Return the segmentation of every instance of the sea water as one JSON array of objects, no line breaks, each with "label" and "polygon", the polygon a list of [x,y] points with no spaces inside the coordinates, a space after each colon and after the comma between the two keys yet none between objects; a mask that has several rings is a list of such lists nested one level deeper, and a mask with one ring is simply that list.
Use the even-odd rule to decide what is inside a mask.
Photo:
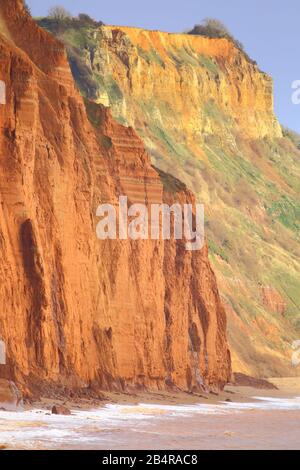
[{"label": "sea water", "polygon": [[300,449],[300,397],[291,399],[265,398],[255,397],[257,401],[253,403],[234,403],[179,405],[148,404],[130,405],[109,404],[98,409],[90,410],[73,410],[70,416],[51,415],[48,411],[38,409],[20,412],[0,412],[0,443],[12,449],[103,449],[108,450],[121,449],[145,449],[149,450],[162,449],[184,450],[189,449],[197,450],[206,449]]}]

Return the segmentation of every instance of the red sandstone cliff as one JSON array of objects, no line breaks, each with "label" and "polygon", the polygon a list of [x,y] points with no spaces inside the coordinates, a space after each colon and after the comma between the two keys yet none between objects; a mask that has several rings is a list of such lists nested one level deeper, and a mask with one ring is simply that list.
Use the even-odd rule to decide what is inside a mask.
[{"label": "red sandstone cliff", "polygon": [[226,319],[219,295],[214,274],[209,264],[206,247],[197,253],[184,250],[184,241],[99,241],[96,236],[96,208],[102,202],[116,202],[120,194],[126,194],[131,202],[192,202],[194,196],[180,183],[172,180],[172,192],[163,183],[165,177],[154,169],[140,139],[131,128],[125,128],[113,121],[107,109],[88,103],[89,119],[83,101],[74,86],[63,47],[34,23],[25,11],[21,0],[0,0],[0,79],[6,83],[6,105],[0,105],[0,337],[6,342],[9,371],[12,377],[27,390],[37,383],[63,385],[68,388],[82,388],[91,386],[122,389],[129,386],[140,386],[158,390],[172,386],[187,390],[202,388],[203,384],[212,387],[222,387],[230,377],[230,359],[226,337]]}]

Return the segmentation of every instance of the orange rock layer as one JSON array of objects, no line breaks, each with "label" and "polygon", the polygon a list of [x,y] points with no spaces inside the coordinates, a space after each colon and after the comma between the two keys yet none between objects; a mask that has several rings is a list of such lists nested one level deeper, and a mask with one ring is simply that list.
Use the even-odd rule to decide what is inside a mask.
[{"label": "orange rock layer", "polygon": [[2,0],[0,6],[0,79],[6,83],[6,105],[0,105],[0,337],[6,344],[8,365],[12,378],[28,391],[38,383],[76,388],[96,387],[121,390],[129,386],[156,389],[171,387],[190,390],[206,387],[221,388],[230,378],[230,358],[226,337],[226,319],[219,295],[214,274],[210,266],[206,247],[197,253],[184,250],[184,241],[99,241],[96,236],[96,208],[102,202],[115,203],[120,194],[127,194],[131,202],[193,202],[193,195],[177,182],[177,191],[168,192],[134,131],[115,123],[106,109],[90,104],[98,126],[93,126],[87,116],[85,104],[74,86],[64,51],[61,45],[32,21],[20,0]]},{"label": "orange rock layer", "polygon": [[[257,65],[248,59],[232,42],[225,38],[214,39],[205,37],[145,30],[138,28],[115,26],[104,26],[94,33],[98,46],[95,51],[84,50],[84,56],[86,63],[95,73],[104,70],[107,75],[113,77],[123,94],[123,101],[112,103],[103,89],[96,100],[104,104],[112,104],[114,115],[124,117],[130,124],[142,129],[144,125],[143,118],[140,114],[141,105],[158,103],[155,118],[163,128],[171,129],[175,119],[182,133],[182,141],[191,145],[194,141],[203,142],[204,136],[221,135],[222,124],[217,125],[215,117],[203,112],[210,99],[223,114],[221,121],[227,116],[231,117],[230,127],[239,129],[245,137],[251,139],[282,137],[282,130],[274,114],[273,93],[273,83],[271,78],[259,70]],[[171,110],[172,118],[168,123],[168,110]]]}]

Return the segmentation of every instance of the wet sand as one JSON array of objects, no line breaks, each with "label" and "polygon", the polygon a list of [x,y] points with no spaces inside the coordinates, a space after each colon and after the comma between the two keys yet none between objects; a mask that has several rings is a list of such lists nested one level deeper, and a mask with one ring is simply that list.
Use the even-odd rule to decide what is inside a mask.
[{"label": "wet sand", "polygon": [[271,380],[280,390],[264,390],[247,387],[227,386],[224,392],[218,395],[210,394],[192,395],[183,393],[125,394],[111,393],[96,407],[87,401],[62,402],[73,410],[71,416],[52,416],[49,411],[54,400],[44,400],[35,404],[33,408],[26,407],[25,411],[16,413],[0,411],[0,445],[12,449],[103,449],[107,450],[120,449],[172,449],[177,450],[196,449],[300,449],[300,378]]}]

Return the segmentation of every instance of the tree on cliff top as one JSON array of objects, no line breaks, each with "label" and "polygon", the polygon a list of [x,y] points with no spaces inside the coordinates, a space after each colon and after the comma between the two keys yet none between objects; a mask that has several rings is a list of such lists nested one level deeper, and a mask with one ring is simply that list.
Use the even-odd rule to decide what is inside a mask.
[{"label": "tree on cliff top", "polygon": [[212,38],[227,38],[233,42],[239,49],[244,50],[243,44],[234,37],[227,28],[222,22],[216,19],[210,18],[205,18],[201,24],[196,24],[192,30],[188,32],[188,34],[206,36]]},{"label": "tree on cliff top", "polygon": [[61,20],[70,19],[72,18],[72,16],[64,7],[60,6],[53,6],[55,7],[51,7],[48,12],[48,16],[49,18],[61,21]]},{"label": "tree on cliff top", "polygon": [[49,27],[49,20],[53,26],[53,24],[61,26],[65,25],[70,27],[74,26],[75,27],[91,27],[96,28],[105,24],[101,21],[98,21],[92,18],[87,14],[83,13],[79,13],[78,17],[73,17],[64,7],[60,6],[55,6],[50,8],[48,12],[48,17],[41,19],[46,26],[45,21]]}]

